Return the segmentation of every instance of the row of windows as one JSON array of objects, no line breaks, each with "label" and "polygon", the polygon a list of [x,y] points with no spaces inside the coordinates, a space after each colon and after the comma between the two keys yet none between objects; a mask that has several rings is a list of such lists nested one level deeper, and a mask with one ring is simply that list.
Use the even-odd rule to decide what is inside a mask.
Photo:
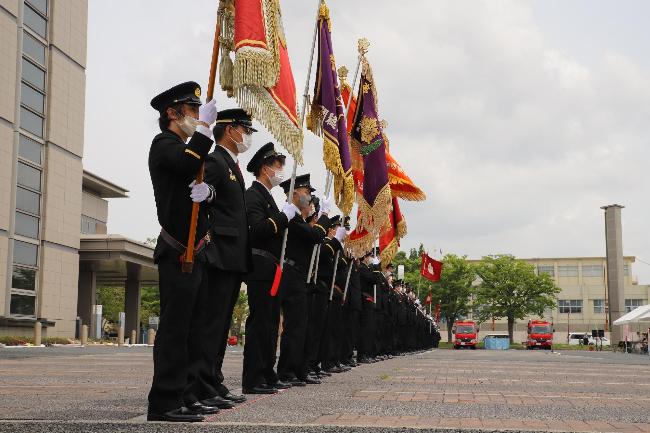
[{"label": "row of windows", "polygon": [[[34,316],[36,312],[36,300],[38,273],[39,238],[41,209],[43,148],[41,143],[21,133],[19,137],[14,234],[18,237],[13,242],[13,258],[10,309],[10,315]],[[48,0],[26,0],[24,5],[23,24],[23,50],[20,101],[20,129],[40,139],[44,138],[44,117],[46,105],[46,68],[47,64],[46,49]]]},{"label": "row of windows", "polygon": [[[583,305],[583,300],[558,300],[558,312],[562,314],[569,314],[582,313]],[[605,299],[593,299],[593,312],[596,314],[605,314],[608,310],[608,306]],[[645,305],[646,300],[642,299],[625,299],[625,313],[629,312],[640,306]]]},{"label": "row of windows", "polygon": [[[582,265],[582,277],[595,277],[604,278],[605,274],[603,265]],[[572,265],[567,265],[565,266],[558,266],[558,276],[563,277],[578,277],[578,266]],[[545,273],[555,278],[555,267],[552,265],[538,265],[538,273],[541,274]],[[629,266],[626,262],[624,265],[624,275],[629,276]]]}]

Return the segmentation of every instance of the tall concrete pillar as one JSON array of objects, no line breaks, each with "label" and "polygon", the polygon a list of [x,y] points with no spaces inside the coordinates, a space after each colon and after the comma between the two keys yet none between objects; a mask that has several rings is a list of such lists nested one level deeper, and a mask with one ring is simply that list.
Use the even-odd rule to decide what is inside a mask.
[{"label": "tall concrete pillar", "polygon": [[[624,207],[616,204],[601,207],[605,212],[606,261],[607,271],[607,281],[609,312],[609,323],[611,324],[625,313],[624,272],[622,236],[621,211]],[[618,344],[618,342],[623,340],[623,330],[622,326],[615,326],[611,325],[611,340],[612,344]]]},{"label": "tall concrete pillar", "polygon": [[96,272],[90,267],[85,267],[79,270],[78,289],[77,314],[82,320],[83,324],[88,325],[89,329],[93,329],[92,325],[93,315],[92,307],[96,302],[96,295],[97,291],[96,282]]},{"label": "tall concrete pillar", "polygon": [[[141,288],[140,274],[141,272],[141,266],[137,264],[127,262],[127,277],[125,283],[125,312],[126,316],[125,335],[131,335],[132,330],[135,330],[137,338],[140,338],[140,310]],[[132,344],[137,343],[135,340]]]}]

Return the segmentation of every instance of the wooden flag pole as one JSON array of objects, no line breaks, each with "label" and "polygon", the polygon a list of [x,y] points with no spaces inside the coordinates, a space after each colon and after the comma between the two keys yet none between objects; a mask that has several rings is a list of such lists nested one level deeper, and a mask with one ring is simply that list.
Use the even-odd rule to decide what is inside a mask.
[{"label": "wooden flag pole", "polygon": [[[182,268],[182,273],[192,273],[194,258],[194,248],[196,237],[196,233],[200,203],[195,202],[192,206],[192,210],[187,245],[185,254],[183,255]],[[208,102],[213,99],[219,53],[221,26],[219,17],[217,17],[217,21],[214,40],[207,94],[206,101]],[[203,183],[204,173],[205,165],[203,162],[195,179],[195,184]]]},{"label": "wooden flag pole", "polygon": [[[304,124],[309,96],[309,86],[316,42],[318,31],[318,27],[320,8],[323,0],[317,0],[318,5],[317,9],[311,48],[310,60],[309,61],[307,77],[304,90],[302,108],[300,117],[301,121],[300,125],[302,130]],[[293,194],[295,187],[295,183],[297,168],[297,160],[294,158],[289,191],[287,197],[287,202],[291,203],[293,199]],[[288,235],[288,226],[284,232],[279,265],[282,270],[283,268],[286,250],[286,246]]]}]

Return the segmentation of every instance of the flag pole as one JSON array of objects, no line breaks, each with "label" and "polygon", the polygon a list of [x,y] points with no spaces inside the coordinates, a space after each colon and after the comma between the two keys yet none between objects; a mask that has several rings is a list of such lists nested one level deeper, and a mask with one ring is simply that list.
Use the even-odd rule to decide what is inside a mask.
[{"label": "flag pole", "polygon": [[[182,257],[182,261],[181,268],[183,273],[192,273],[193,269],[194,255],[194,249],[200,203],[193,203],[191,212],[190,225],[186,250]],[[207,96],[206,101],[208,102],[213,99],[216,76],[216,71],[218,62],[219,54],[221,26],[221,22],[218,15],[215,32],[208,84]],[[195,184],[203,183],[205,166],[203,162],[195,178]]]},{"label": "flag pole", "polygon": [[335,260],[333,268],[333,274],[331,283],[329,301],[331,302],[333,298],[333,294],[336,278],[336,274],[338,266],[338,261],[340,254],[340,250],[336,252],[334,260]]},{"label": "flag pole", "polygon": [[[308,71],[303,96],[300,127],[303,129],[309,95],[309,86],[313,61],[318,30],[320,8],[323,0],[317,0],[318,5],[316,15],[316,21],[314,27]],[[289,191],[287,197],[287,202],[291,203],[293,199],[293,193],[295,188],[295,184],[297,168],[297,160],[294,158]],[[285,253],[286,253],[286,246],[288,235],[288,226],[284,232],[280,258],[280,269],[283,269]]]}]

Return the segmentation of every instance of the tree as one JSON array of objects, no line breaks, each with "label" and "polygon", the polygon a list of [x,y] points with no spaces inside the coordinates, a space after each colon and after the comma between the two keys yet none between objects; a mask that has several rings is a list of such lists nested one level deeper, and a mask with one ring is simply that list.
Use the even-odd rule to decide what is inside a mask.
[{"label": "tree", "polygon": [[546,308],[555,308],[557,300],[557,295],[561,290],[547,274],[536,275],[534,265],[518,260],[513,255],[494,255],[484,257],[476,269],[481,282],[477,290],[475,303],[477,307],[475,311],[480,321],[491,319],[507,318],[510,342],[513,343],[513,334],[515,320],[523,320],[526,316],[535,315],[542,317]]},{"label": "tree", "polygon": [[140,321],[143,326],[148,326],[150,317],[155,316],[160,317],[160,300],[158,287],[142,287],[141,292]]},{"label": "tree", "polygon": [[248,302],[248,297],[246,292],[242,290],[239,294],[238,298],[234,307],[233,312],[230,333],[239,337],[241,336],[242,332],[242,328],[244,325],[249,313]]},{"label": "tree", "polygon": [[440,304],[440,309],[442,317],[444,317],[447,324],[447,329],[448,341],[452,341],[452,327],[455,321],[460,318],[467,315],[471,309],[470,303],[472,295],[474,291],[472,284],[476,277],[476,273],[474,268],[467,260],[466,256],[459,257],[453,254],[446,254],[443,259],[443,267],[440,281],[432,285],[432,302]]}]

